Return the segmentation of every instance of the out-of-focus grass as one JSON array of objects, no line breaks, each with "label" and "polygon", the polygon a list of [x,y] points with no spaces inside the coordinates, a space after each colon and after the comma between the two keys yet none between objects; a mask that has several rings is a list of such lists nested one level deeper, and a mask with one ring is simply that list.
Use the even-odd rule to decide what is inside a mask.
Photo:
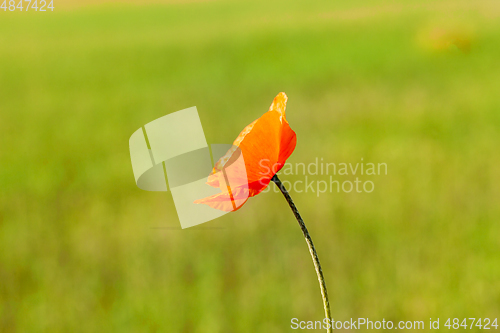
[{"label": "out-of-focus grass", "polygon": [[[298,136],[298,145],[289,162],[310,163],[317,157],[329,162],[363,162],[388,163],[388,176],[364,176],[375,183],[374,193],[332,193],[320,195],[292,192],[315,240],[329,289],[335,319],[364,317],[397,321],[455,317],[492,317],[500,315],[499,202],[500,83],[499,8],[494,2],[409,2],[404,5],[356,1],[346,5],[333,2],[299,3],[259,1],[234,4],[225,2],[127,7],[110,6],[44,13],[0,13],[0,332],[289,332],[290,319],[320,320],[323,312],[315,273],[299,228],[281,195],[270,192],[251,199],[241,210],[204,225],[218,228],[180,230],[171,195],[141,191],[135,186],[128,154],[128,136],[140,126],[167,113],[196,105],[210,143],[231,143],[242,128],[265,112],[279,90],[289,94],[288,119]],[[470,49],[462,50],[456,35],[470,42]],[[303,180],[303,175],[282,176],[283,180]],[[319,181],[328,177],[310,176]]]}]

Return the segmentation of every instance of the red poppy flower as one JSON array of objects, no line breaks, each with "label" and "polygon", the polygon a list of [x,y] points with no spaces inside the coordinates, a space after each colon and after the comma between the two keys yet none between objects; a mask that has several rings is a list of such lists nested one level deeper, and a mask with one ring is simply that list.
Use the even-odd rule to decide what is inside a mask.
[{"label": "red poppy flower", "polygon": [[272,178],[283,166],[288,158],[294,150],[296,145],[296,134],[290,127],[285,116],[287,97],[285,93],[281,92],[274,99],[268,111],[261,117],[250,124],[242,131],[234,142],[232,147],[216,164],[206,183],[211,186],[220,188],[221,193],[194,201],[195,203],[206,204],[213,208],[225,211],[233,211],[239,209],[249,197],[257,195],[267,187]]}]

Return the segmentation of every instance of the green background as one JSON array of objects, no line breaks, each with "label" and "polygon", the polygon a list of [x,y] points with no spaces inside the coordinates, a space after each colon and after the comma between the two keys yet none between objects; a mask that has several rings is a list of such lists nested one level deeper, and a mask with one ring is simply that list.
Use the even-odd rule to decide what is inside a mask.
[{"label": "green background", "polygon": [[[282,195],[271,191],[250,199],[241,210],[195,228],[181,230],[170,193],[144,192],[135,186],[127,144],[131,134],[145,123],[172,112],[196,105],[209,143],[231,143],[246,125],[263,114],[279,91],[289,95],[287,117],[299,140],[289,163],[308,163],[320,158],[332,163],[388,163],[388,175],[362,176],[376,185],[373,193],[291,193],[308,226],[320,256],[329,291],[333,317],[342,321],[365,316],[373,320],[424,320],[454,318],[500,316],[500,190],[500,93],[500,6],[494,1],[258,1],[71,6],[56,2],[54,12],[0,12],[0,332],[288,332],[291,319],[322,320],[323,312],[317,280],[303,236]],[[281,180],[304,180],[302,175],[281,175]],[[351,175],[335,177],[341,181],[355,178]],[[317,180],[329,180],[324,176],[310,176]]]}]

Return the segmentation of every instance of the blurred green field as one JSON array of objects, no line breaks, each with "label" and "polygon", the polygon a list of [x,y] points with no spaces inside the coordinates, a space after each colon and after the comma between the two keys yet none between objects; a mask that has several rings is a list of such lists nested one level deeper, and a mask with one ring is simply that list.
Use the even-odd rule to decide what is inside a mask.
[{"label": "blurred green field", "polygon": [[[243,128],[266,111],[277,92],[284,91],[290,96],[286,115],[299,140],[290,163],[312,163],[316,157],[335,163],[375,162],[388,164],[388,175],[364,177],[376,183],[374,193],[292,193],[315,242],[323,266],[334,319],[367,317],[373,320],[423,320],[427,325],[429,318],[500,317],[500,167],[500,19],[500,6],[494,1],[414,1],[294,2],[261,0],[132,6],[105,5],[44,13],[0,13],[0,332],[289,332],[291,319],[322,320],[323,312],[317,279],[301,231],[281,195],[271,192],[254,197],[240,210],[198,227],[181,230],[170,194],[140,191],[134,183],[127,140],[138,127],[165,114],[196,105],[209,143],[231,143]],[[302,175],[281,175],[282,180],[302,180]]]}]

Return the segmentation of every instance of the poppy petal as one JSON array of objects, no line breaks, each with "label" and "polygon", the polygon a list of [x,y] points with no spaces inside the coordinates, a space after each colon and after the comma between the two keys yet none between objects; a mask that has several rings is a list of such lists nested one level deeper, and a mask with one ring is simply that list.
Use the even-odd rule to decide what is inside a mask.
[{"label": "poppy petal", "polygon": [[[232,147],[216,164],[208,178],[207,185],[221,188],[221,193],[204,199],[197,200],[196,203],[204,203],[214,208],[229,211],[239,209],[249,196],[253,196],[263,191],[268,185],[272,178],[283,166],[288,158],[294,150],[296,145],[296,134],[290,127],[286,118],[286,112],[287,95],[282,92],[275,97],[268,111],[261,117],[245,127],[234,142]],[[235,160],[240,153],[243,157],[244,165],[233,165]]]}]

